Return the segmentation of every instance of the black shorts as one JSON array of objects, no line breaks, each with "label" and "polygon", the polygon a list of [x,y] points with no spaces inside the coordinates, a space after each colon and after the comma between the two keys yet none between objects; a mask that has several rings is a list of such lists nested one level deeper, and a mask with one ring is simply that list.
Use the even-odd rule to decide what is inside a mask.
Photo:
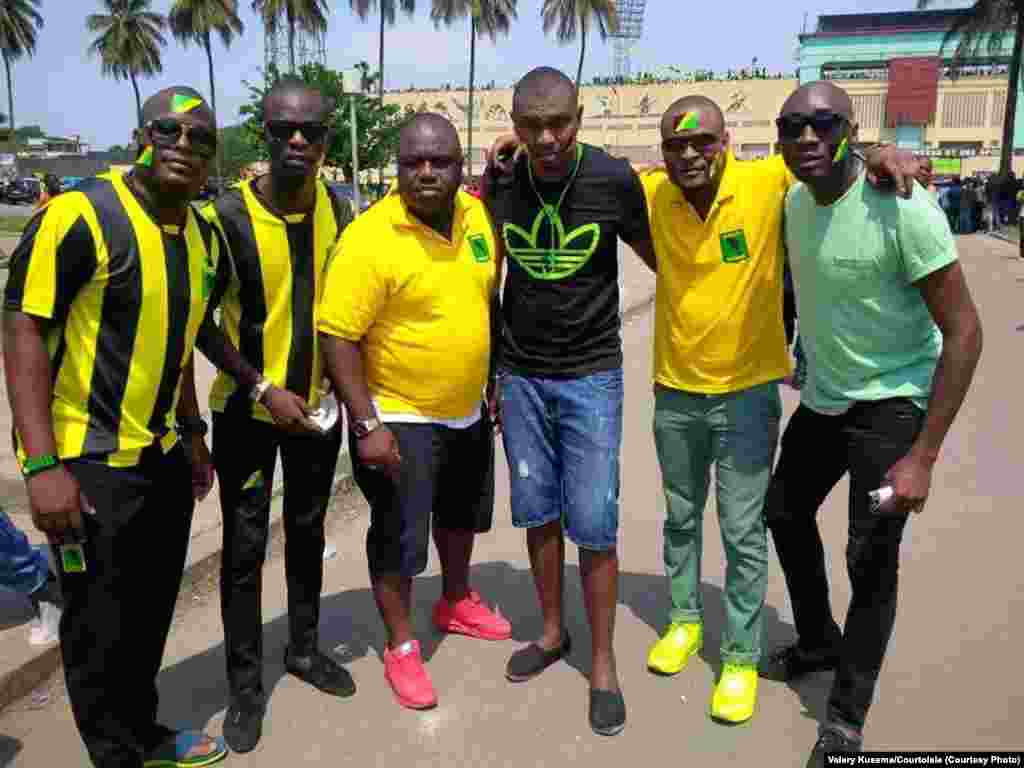
[{"label": "black shorts", "polygon": [[462,430],[433,424],[387,423],[397,440],[402,458],[400,479],[396,484],[383,471],[367,469],[358,459],[357,439],[350,435],[350,454],[352,458],[354,479],[370,505],[372,522],[366,539],[370,574],[398,574],[408,577],[421,573],[427,566],[431,522],[441,529],[480,532],[488,531],[492,526],[494,499],[494,436],[491,422],[486,414],[475,424]]}]

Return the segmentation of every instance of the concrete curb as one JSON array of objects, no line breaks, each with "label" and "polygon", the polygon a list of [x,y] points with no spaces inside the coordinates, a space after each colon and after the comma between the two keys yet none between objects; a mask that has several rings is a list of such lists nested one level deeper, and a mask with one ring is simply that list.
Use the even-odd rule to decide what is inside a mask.
[{"label": "concrete curb", "polygon": [[[42,649],[20,666],[0,675],[0,712],[13,703],[25,697],[42,686],[51,688],[62,665],[60,646],[56,644]],[[182,605],[196,592],[215,583],[219,574],[221,550],[218,546],[186,565],[180,588],[176,615],[186,608]],[[282,514],[283,478],[275,484],[272,500],[268,549],[276,554],[281,551],[284,536]],[[353,488],[351,459],[344,449],[340,456],[332,488],[332,495],[350,492]],[[654,301],[653,291],[627,307],[621,312],[623,324],[643,313]],[[328,531],[344,521],[344,516],[336,505],[332,505],[324,526]],[[205,534],[218,530],[215,528]]]},{"label": "concrete curb", "polygon": [[1018,241],[1001,232],[997,231],[991,231],[986,234],[992,237],[1014,245],[1018,245]]},{"label": "concrete curb", "polygon": [[[63,664],[58,643],[42,648],[23,664],[0,675],[0,711],[44,685],[49,687]],[[219,574],[221,548],[218,547],[186,565],[179,592],[179,610],[181,602],[203,584],[216,579]],[[268,549],[278,550],[283,540],[282,506],[283,502],[283,480],[279,480],[275,485],[272,496]],[[352,488],[351,463],[346,451],[339,456],[338,466],[332,486],[332,494],[349,492]],[[325,526],[330,528],[337,511],[332,505]]]}]

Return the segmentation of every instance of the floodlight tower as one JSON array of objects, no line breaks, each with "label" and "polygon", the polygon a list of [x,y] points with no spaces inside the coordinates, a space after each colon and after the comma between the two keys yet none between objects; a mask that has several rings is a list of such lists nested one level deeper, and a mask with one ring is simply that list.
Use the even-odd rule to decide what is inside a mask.
[{"label": "floodlight tower", "polygon": [[[264,71],[267,75],[276,69],[279,74],[287,73],[290,69],[287,22],[282,15],[274,29],[265,26],[264,50],[265,60]],[[326,66],[326,47],[323,33],[310,33],[297,26],[295,33],[295,62],[297,68],[314,63]]]},{"label": "floodlight tower", "polygon": [[610,35],[613,39],[614,67],[614,76],[619,77],[629,77],[631,73],[631,53],[638,40],[642,37],[643,19],[646,4],[646,0],[614,0],[619,22],[619,29]]}]

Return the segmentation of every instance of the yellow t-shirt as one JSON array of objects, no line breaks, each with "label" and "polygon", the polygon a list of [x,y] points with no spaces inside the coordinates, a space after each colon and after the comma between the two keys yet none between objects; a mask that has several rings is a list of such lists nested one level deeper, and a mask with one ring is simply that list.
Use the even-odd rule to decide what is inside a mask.
[{"label": "yellow t-shirt", "polygon": [[483,204],[467,193],[459,191],[450,241],[409,214],[398,192],[392,192],[349,225],[330,260],[318,322],[318,331],[361,344],[369,392],[382,413],[407,415],[427,419],[464,419],[479,413],[487,377],[490,353],[490,299],[495,283],[495,243],[491,221]]},{"label": "yellow t-shirt", "polygon": [[706,221],[702,221],[663,168],[655,168],[642,175],[658,266],[654,350],[654,380],[659,384],[677,390],[708,394],[735,392],[786,376],[791,371],[782,317],[784,249],[782,227],[785,194],[793,179],[780,156],[758,161],[738,161],[729,152],[719,192]]}]

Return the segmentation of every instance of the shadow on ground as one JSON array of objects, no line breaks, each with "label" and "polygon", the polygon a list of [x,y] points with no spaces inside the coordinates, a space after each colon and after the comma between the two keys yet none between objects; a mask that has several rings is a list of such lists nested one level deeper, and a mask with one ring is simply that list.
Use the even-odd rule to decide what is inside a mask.
[{"label": "shadow on ground", "polygon": [[0,768],[6,768],[21,751],[23,747],[22,742],[14,738],[0,734]]},{"label": "shadow on ground", "polygon": [[[161,694],[161,720],[176,727],[202,728],[227,706],[228,692],[225,676],[223,643],[164,670],[158,680]],[[332,652],[344,664],[371,654],[380,657],[384,650],[385,636],[369,587],[325,595],[321,603],[320,648]],[[501,561],[474,565],[471,582],[489,603],[496,603],[513,625],[513,639],[524,644],[538,637],[542,628],[531,572]],[[620,575],[619,603],[651,628],[651,641],[661,632],[669,606],[664,576],[625,572]],[[586,678],[590,672],[589,637],[577,565],[566,565],[566,626],[576,640],[568,663]],[[441,592],[440,575],[419,578],[414,582],[413,599],[414,625],[425,661],[433,656],[444,639],[430,624],[431,609]],[[701,655],[717,675],[720,666],[719,649],[725,616],[721,588],[707,583],[701,585],[705,614],[705,642]],[[268,699],[284,673],[283,652],[288,639],[287,616],[281,616],[264,625],[264,683]],[[774,607],[765,607],[765,649],[793,641],[795,634],[792,626],[781,621]],[[823,695],[817,687],[794,687],[815,718],[823,707]]]}]

